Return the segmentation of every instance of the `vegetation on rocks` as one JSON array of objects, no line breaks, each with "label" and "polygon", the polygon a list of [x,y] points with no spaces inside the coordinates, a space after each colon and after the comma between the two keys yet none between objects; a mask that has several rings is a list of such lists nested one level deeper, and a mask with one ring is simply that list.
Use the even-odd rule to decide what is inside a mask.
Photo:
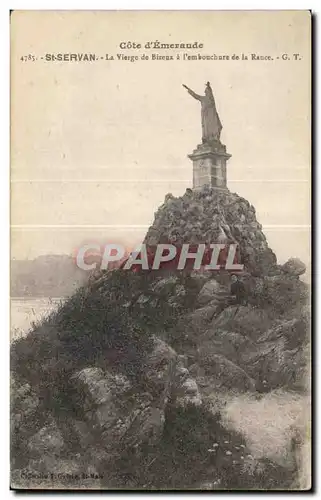
[{"label": "vegetation on rocks", "polygon": [[226,417],[226,411],[247,400],[253,409],[252,421],[262,423],[253,401],[263,401],[277,390],[282,390],[285,398],[291,393],[308,401],[307,383],[309,344],[309,289],[299,278],[306,268],[294,258],[287,265],[279,266],[255,217],[255,210],[246,200],[234,194],[204,188],[178,198],[168,195],[144,241],[152,246],[158,242],[214,242],[219,239],[239,244],[245,269],[238,279],[244,284],[245,299],[240,305],[230,294],[231,277],[227,271],[206,272],[165,270],[133,272],[120,269],[97,274],[24,337],[15,341],[11,348],[12,392],[12,486],[84,488],[193,489],[282,489],[308,487],[302,479],[302,461],[298,456],[304,439],[301,428],[291,424],[286,443],[287,459],[278,462],[278,450],[257,454],[245,427]]}]

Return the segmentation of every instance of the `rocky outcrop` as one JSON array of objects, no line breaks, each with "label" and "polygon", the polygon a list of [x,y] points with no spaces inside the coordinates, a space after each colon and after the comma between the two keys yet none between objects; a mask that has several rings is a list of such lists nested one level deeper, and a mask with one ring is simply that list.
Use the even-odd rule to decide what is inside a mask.
[{"label": "rocky outcrop", "polygon": [[306,266],[300,259],[296,258],[290,258],[286,263],[281,266],[282,271],[290,275],[295,276],[299,276],[305,273],[306,271]]},{"label": "rocky outcrop", "polygon": [[204,188],[199,191],[188,191],[180,199],[169,195],[156,214],[154,223],[146,235],[146,243],[153,245],[158,242],[194,243],[223,241],[238,243],[245,269],[239,277],[246,293],[240,304],[231,293],[231,275],[227,272],[161,270],[153,272],[127,272],[121,269],[103,273],[96,277],[32,332],[12,345],[12,487],[18,487],[137,488],[184,488],[223,489],[256,487],[278,489],[296,487],[298,480],[294,450],[287,464],[276,464],[271,458],[253,457],[250,448],[251,442],[233,428],[227,428],[220,417],[229,398],[261,398],[275,390],[307,393],[309,346],[309,289],[299,278],[306,268],[296,259],[291,259],[283,266],[278,266],[255,216],[255,210],[247,201],[235,194]]},{"label": "rocky outcrop", "polygon": [[183,196],[176,198],[169,193],[165,198],[165,202],[156,212],[154,221],[145,238],[145,243],[152,245],[159,243],[172,243],[178,245],[185,243],[191,244],[204,243],[231,243],[238,244],[240,251],[241,261],[249,271],[256,274],[273,272],[276,265],[276,257],[268,246],[266,238],[262,231],[262,227],[256,219],[254,207],[245,199],[234,193],[228,191],[224,192],[205,186],[200,190],[187,190]]},{"label": "rocky outcrop", "polygon": [[[194,378],[190,376],[184,357],[180,356],[165,342],[155,337],[153,341],[153,346],[144,364],[144,377],[136,387],[131,380],[123,374],[113,373],[94,366],[85,368],[75,373],[70,377],[72,413],[61,420],[50,417],[41,428],[31,435],[30,430],[33,422],[34,410],[39,402],[30,396],[30,387],[16,385],[11,392],[15,403],[13,415],[14,423],[20,427],[13,431],[24,437],[23,444],[27,451],[23,465],[16,469],[13,477],[14,487],[21,487],[36,483],[39,487],[50,483],[56,487],[57,478],[64,487],[68,487],[71,476],[76,475],[86,480],[82,483],[84,488],[90,484],[97,488],[97,482],[104,486],[111,467],[126,454],[131,453],[138,458],[144,447],[152,448],[158,444],[163,434],[166,407],[185,409],[191,405],[200,406],[202,401],[198,386]],[[71,471],[70,477],[62,475],[66,469]],[[63,457],[74,457],[71,462]],[[89,472],[88,465],[90,465],[93,472]],[[24,420],[18,417],[23,414]],[[90,457],[87,455],[90,447]]]}]

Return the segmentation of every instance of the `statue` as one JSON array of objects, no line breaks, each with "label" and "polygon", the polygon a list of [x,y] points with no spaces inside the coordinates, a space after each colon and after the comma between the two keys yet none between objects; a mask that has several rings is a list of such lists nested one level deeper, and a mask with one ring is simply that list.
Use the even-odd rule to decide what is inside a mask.
[{"label": "statue", "polygon": [[185,85],[183,83],[183,87],[186,88],[190,95],[201,102],[201,109],[202,131],[202,143],[211,143],[213,140],[220,141],[220,137],[222,126],[220,119],[217,112],[214,98],[212,90],[209,82],[207,82],[205,90],[205,95],[203,96],[197,94]]}]

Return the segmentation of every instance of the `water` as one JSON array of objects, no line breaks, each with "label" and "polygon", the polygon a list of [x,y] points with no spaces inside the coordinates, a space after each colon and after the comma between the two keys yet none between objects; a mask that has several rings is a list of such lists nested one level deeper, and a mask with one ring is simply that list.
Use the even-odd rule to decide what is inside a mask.
[{"label": "water", "polygon": [[11,322],[10,329],[11,341],[26,334],[30,328],[32,328],[34,322],[38,322],[42,318],[50,313],[54,309],[56,308],[61,301],[66,300],[63,298],[24,298],[18,297],[20,298],[11,298]]}]

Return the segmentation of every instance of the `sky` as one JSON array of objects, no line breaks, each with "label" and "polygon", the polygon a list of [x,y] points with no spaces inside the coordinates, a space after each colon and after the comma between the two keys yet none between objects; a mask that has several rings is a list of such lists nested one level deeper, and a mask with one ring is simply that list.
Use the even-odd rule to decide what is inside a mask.
[{"label": "sky", "polygon": [[[254,206],[270,245],[281,263],[293,255],[310,262],[310,186],[311,140],[310,15],[305,11],[219,12],[140,12],[14,11],[11,21],[11,254],[15,259],[31,259],[47,253],[71,253],[83,243],[101,241],[134,244],[142,240],[166,194],[182,195],[192,183],[192,163],[187,157],[201,140],[200,105],[183,90],[183,82],[199,94],[204,92],[205,83],[210,80],[223,128],[221,138],[231,156],[227,168],[228,188],[247,199]],[[164,43],[203,43],[202,50],[120,49],[120,42],[144,43],[157,40]],[[95,53],[99,60],[90,62],[45,61],[45,54]],[[183,61],[185,53],[213,56],[212,60]],[[117,60],[117,54],[137,55],[140,59],[134,62]],[[150,60],[153,54],[174,56],[174,60]],[[273,60],[253,60],[251,55],[272,56]],[[228,60],[215,60],[214,56],[230,56]],[[30,54],[36,60],[21,61]],[[149,55],[149,60],[140,60],[143,54]],[[242,53],[249,57],[242,61]],[[297,61],[292,54],[299,54]]]}]

